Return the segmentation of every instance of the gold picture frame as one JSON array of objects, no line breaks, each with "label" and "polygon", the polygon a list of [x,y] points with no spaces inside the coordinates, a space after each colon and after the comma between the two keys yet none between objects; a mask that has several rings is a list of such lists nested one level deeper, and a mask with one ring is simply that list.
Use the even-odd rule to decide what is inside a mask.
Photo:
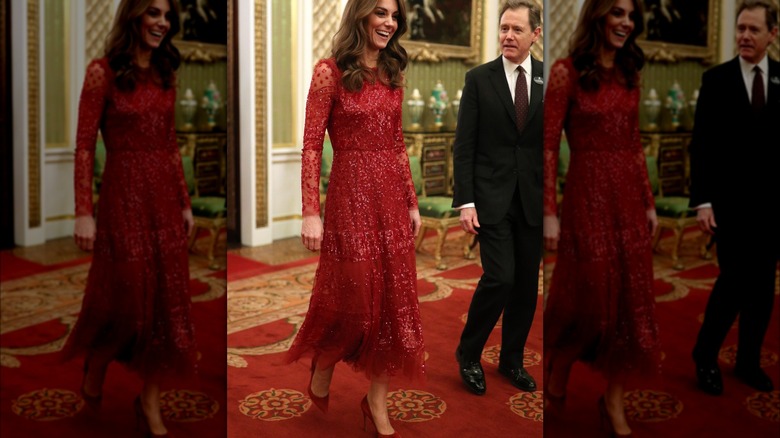
[{"label": "gold picture frame", "polygon": [[[174,37],[174,43],[181,53],[182,62],[193,62],[210,63],[227,59],[228,55],[227,45],[228,41],[227,28],[220,28],[223,22],[227,23],[228,8],[225,0],[207,0],[202,3],[191,0],[185,0],[180,3],[182,8],[181,19],[181,32]],[[223,44],[221,33],[225,31]]]},{"label": "gold picture frame", "polygon": [[[467,63],[476,63],[480,61],[483,6],[483,0],[439,0],[432,2],[417,0],[404,0],[406,5],[409,30],[402,39],[401,43],[407,51],[410,60],[428,62],[439,62],[449,59],[462,59]],[[462,29],[467,26],[463,33],[453,32],[453,29]]]},{"label": "gold picture frame", "polygon": [[683,59],[697,59],[706,64],[714,62],[717,56],[718,34],[720,11],[719,0],[710,0],[694,2],[681,2],[676,9],[674,4],[661,6],[664,0],[641,0],[644,9],[645,31],[637,40],[640,46],[644,51],[647,60],[657,62],[677,62]]}]

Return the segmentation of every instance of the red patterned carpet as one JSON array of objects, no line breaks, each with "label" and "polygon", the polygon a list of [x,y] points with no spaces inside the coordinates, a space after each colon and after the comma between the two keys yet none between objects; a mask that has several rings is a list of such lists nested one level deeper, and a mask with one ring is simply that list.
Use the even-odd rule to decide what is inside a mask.
[{"label": "red patterned carpet", "polygon": [[[635,437],[687,438],[694,437],[780,437],[780,390],[766,393],[758,392],[738,381],[733,375],[733,362],[736,350],[738,323],[734,325],[726,340],[720,355],[720,365],[724,379],[725,393],[718,397],[710,396],[698,390],[691,353],[699,329],[710,290],[719,272],[714,260],[708,261],[696,257],[697,249],[693,240],[698,233],[694,231],[684,243],[681,252],[686,269],[682,271],[673,270],[668,255],[669,240],[662,241],[662,254],[656,255],[654,264],[655,274],[656,311],[661,336],[663,357],[662,375],[655,379],[629,381],[625,398],[627,415]],[[578,363],[574,366],[570,379],[564,415],[549,415],[544,428],[544,438],[602,437],[607,435],[600,429],[597,401],[605,386],[604,379],[585,365]],[[780,365],[777,360],[780,349],[780,298],[776,297],[772,320],[764,344],[762,355],[762,366],[772,379],[777,389],[780,384]],[[545,279],[549,278],[555,257],[545,259]],[[780,285],[775,292],[780,293]]]},{"label": "red patterned carpet", "polygon": [[[2,251],[0,257],[2,262],[0,296],[0,361],[2,394],[0,398],[1,437],[137,437],[132,403],[143,383],[120,365],[112,364],[106,378],[101,414],[92,413],[79,394],[82,370],[81,360],[59,363],[60,350],[76,320],[80,306],[90,258],[80,258],[49,265],[38,264],[15,256],[11,251]],[[165,382],[163,386],[163,414],[169,429],[175,436],[206,437],[226,436],[225,387],[225,271],[209,271],[204,257],[192,256],[190,260],[193,315],[200,352],[199,373],[197,381]]]},{"label": "red patterned carpet", "polygon": [[[365,433],[359,403],[368,388],[368,381],[343,364],[337,366],[331,388],[330,411],[325,415],[315,407],[306,394],[309,371],[309,363],[283,364],[283,357],[300,325],[307,308],[316,259],[273,267],[245,259],[240,262],[243,270],[262,273],[256,276],[247,276],[235,268],[234,260],[241,257],[231,254],[228,290],[228,384],[229,388],[228,407],[229,437],[300,437],[304,436],[345,437],[376,436],[371,424]],[[542,437],[542,392],[524,393],[519,391],[497,372],[498,347],[500,342],[500,328],[495,330],[482,357],[489,391],[482,398],[468,393],[459,378],[454,353],[473,291],[481,272],[478,263],[458,257],[458,244],[450,241],[445,248],[449,270],[436,271],[432,256],[432,238],[424,241],[424,254],[418,254],[418,284],[427,354],[427,384],[410,386],[401,380],[391,380],[388,404],[394,427],[402,436],[523,437]],[[541,385],[542,320],[540,303],[526,350],[526,367]]]}]

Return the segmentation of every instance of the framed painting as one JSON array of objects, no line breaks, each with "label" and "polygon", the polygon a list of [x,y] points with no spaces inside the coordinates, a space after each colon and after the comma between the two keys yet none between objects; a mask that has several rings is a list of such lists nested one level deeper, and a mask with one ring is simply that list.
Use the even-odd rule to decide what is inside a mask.
[{"label": "framed painting", "polygon": [[638,41],[645,52],[648,61],[675,62],[681,59],[700,59],[706,63],[714,61],[716,55],[719,15],[719,0],[639,0],[643,4],[644,14],[645,31]]},{"label": "framed painting", "polygon": [[480,58],[481,36],[483,1],[477,0],[405,0],[409,29],[402,42],[412,60],[438,62],[451,58],[462,59],[466,62],[473,63],[478,62]]},{"label": "framed painting", "polygon": [[228,31],[227,27],[228,19],[228,8],[226,0],[180,0],[181,10],[181,32],[177,35],[175,43],[181,52],[183,61],[192,62],[211,62],[227,58]]}]

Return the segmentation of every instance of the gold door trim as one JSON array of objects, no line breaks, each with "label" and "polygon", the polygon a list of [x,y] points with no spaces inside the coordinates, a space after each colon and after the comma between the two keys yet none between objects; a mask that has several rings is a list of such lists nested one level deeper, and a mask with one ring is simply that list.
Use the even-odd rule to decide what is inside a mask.
[{"label": "gold door trim", "polygon": [[256,192],[256,227],[261,228],[268,226],[268,208],[267,189],[268,185],[267,154],[267,125],[266,108],[267,96],[266,85],[267,81],[266,52],[266,0],[255,0],[255,33],[254,37],[255,43],[255,135],[256,153],[255,157],[256,163],[255,188]]},{"label": "gold door trim", "polygon": [[28,186],[29,218],[28,227],[37,228],[41,226],[41,198],[40,194],[41,182],[41,166],[40,161],[41,157],[40,138],[40,64],[39,60],[40,50],[39,24],[40,12],[39,0],[27,0],[27,41],[28,57],[27,61],[28,91],[27,95],[28,107]]}]

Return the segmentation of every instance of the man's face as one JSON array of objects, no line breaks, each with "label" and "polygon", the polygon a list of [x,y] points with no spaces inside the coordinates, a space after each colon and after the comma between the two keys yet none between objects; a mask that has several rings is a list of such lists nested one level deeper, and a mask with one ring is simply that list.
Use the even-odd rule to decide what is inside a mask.
[{"label": "man's face", "polygon": [[755,7],[757,8],[743,10],[739,15],[737,21],[736,41],[740,56],[747,61],[754,64],[758,63],[765,55],[768,47],[776,37],[778,32],[778,28],[768,29],[766,21],[766,9],[762,7]]},{"label": "man's face", "polygon": [[531,29],[529,18],[529,10],[525,7],[521,7],[516,9],[509,9],[505,11],[500,20],[499,38],[499,42],[503,56],[510,61],[516,64],[520,64],[528,55],[532,44],[539,39],[541,28]]}]

